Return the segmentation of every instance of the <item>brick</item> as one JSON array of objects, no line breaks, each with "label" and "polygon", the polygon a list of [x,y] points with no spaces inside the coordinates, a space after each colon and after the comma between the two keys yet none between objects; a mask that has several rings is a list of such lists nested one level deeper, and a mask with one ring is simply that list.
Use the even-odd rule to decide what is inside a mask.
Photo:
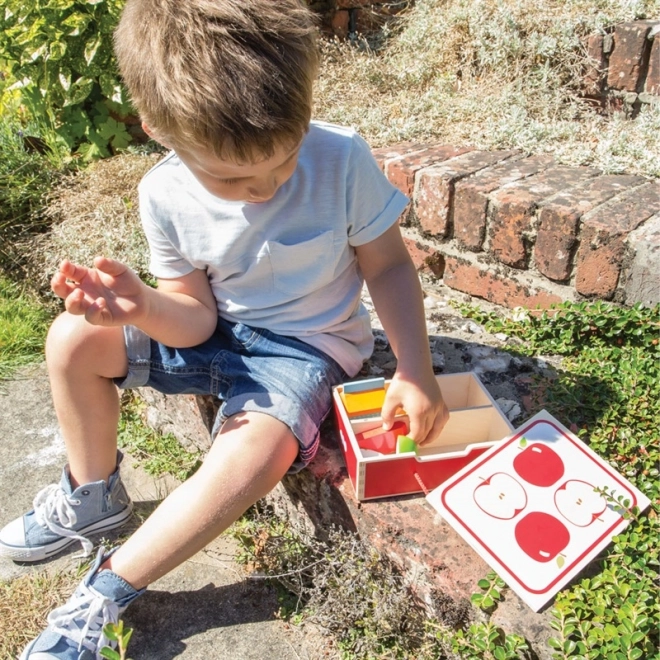
[{"label": "brick", "polygon": [[616,26],[614,34],[614,48],[610,56],[607,83],[610,88],[634,92],[642,91],[642,85],[647,66],[650,43],[647,38],[652,28],[656,23],[652,21],[634,21],[636,22],[621,23]]},{"label": "brick", "polygon": [[652,182],[633,190],[630,194],[615,203],[603,206],[584,216],[576,262],[575,288],[581,295],[606,299],[610,299],[615,292],[621,271],[625,248],[625,242],[629,234],[646,220],[660,211],[660,182]]},{"label": "brick", "polygon": [[545,155],[540,155],[521,159],[513,158],[493,167],[466,178],[456,183],[454,193],[453,223],[454,227],[454,235],[463,246],[474,251],[480,250],[483,244],[486,228],[486,216],[488,205],[488,194],[493,191],[505,185],[530,176],[550,166],[553,162],[552,157]]},{"label": "brick", "polygon": [[539,213],[539,225],[534,250],[536,267],[540,273],[552,280],[561,282],[570,279],[573,259],[578,240],[579,219],[584,215],[605,202],[628,189],[641,185],[647,180],[642,177],[630,175],[607,175],[597,177],[568,191],[559,193],[543,204]]},{"label": "brick", "polygon": [[626,244],[627,257],[624,263],[622,278],[626,304],[631,305],[638,302],[648,306],[653,306],[660,303],[660,214],[645,221],[640,227],[629,234]]},{"label": "brick", "polygon": [[349,11],[340,9],[335,12],[331,20],[331,26],[333,34],[343,39],[347,37],[349,25]]},{"label": "brick", "polygon": [[443,283],[452,288],[479,297],[496,304],[511,308],[518,307],[548,309],[551,305],[561,303],[563,298],[555,293],[538,286],[531,286],[517,280],[504,269],[497,270],[491,265],[485,264],[481,266],[459,257],[447,256],[446,261]]},{"label": "brick", "polygon": [[410,153],[418,152],[429,147],[429,144],[409,141],[394,145],[372,149],[372,154],[380,166],[382,171],[384,171],[387,163],[392,160],[399,159]]},{"label": "brick", "polygon": [[427,147],[413,153],[386,161],[384,171],[390,182],[397,186],[403,193],[412,198],[414,187],[415,174],[420,170],[436,163],[444,161],[472,150],[472,147],[458,147],[451,145],[436,145]]},{"label": "brick", "polygon": [[479,171],[511,157],[518,152],[512,151],[473,151],[451,159],[441,164],[437,164],[419,171],[415,178],[415,185],[413,205],[414,214],[423,231],[434,236],[443,237],[451,235],[451,219],[455,186],[456,182]]},{"label": "brick", "polygon": [[599,97],[603,94],[606,77],[607,61],[604,49],[604,35],[600,34],[592,34],[587,37],[585,45],[586,53],[588,59],[583,77],[584,91],[585,96]]},{"label": "brick", "polygon": [[415,266],[418,271],[429,273],[436,277],[441,278],[444,271],[445,260],[442,253],[412,238],[404,237],[404,242]]},{"label": "brick", "polygon": [[645,84],[645,92],[651,94],[660,95],[660,30],[655,35],[651,48],[649,59],[649,64]]},{"label": "brick", "polygon": [[560,166],[549,169],[522,181],[510,184],[496,191],[489,196],[488,220],[489,250],[500,262],[516,268],[526,268],[528,261],[528,244],[532,239],[533,224],[537,207],[545,199],[561,191],[571,188],[598,174],[598,170],[592,168],[582,167],[577,168]]}]

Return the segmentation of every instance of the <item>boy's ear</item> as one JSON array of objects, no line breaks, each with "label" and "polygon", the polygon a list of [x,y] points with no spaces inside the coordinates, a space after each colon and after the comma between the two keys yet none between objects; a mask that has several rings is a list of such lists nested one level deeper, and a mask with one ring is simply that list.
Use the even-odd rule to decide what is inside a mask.
[{"label": "boy's ear", "polygon": [[141,125],[143,130],[149,137],[158,142],[167,148],[171,149],[170,145],[158,137],[152,129],[143,121]]}]

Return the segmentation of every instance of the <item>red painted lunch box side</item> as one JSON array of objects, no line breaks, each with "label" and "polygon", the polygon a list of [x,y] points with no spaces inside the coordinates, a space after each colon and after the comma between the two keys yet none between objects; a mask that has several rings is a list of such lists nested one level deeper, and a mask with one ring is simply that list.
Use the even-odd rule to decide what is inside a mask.
[{"label": "red painted lunch box side", "polygon": [[[382,461],[365,464],[365,478],[364,499],[416,493],[424,490],[431,491],[462,468],[487,450],[487,448],[478,448],[463,457],[459,457],[448,459],[439,458],[429,462],[420,462],[413,457],[400,459],[395,461]],[[420,482],[415,475],[419,476]]]}]

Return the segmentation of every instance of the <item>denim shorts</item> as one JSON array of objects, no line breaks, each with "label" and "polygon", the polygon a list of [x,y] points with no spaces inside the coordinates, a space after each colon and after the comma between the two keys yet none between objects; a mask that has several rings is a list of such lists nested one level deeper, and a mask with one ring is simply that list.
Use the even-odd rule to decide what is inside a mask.
[{"label": "denim shorts", "polygon": [[346,373],[332,358],[301,340],[276,334],[264,329],[231,323],[221,318],[212,337],[199,346],[187,348],[171,348],[155,341],[133,326],[124,327],[129,367],[127,377],[114,380],[121,389],[148,386],[166,394],[209,394],[219,397],[221,404],[212,433],[214,437],[225,419],[240,412],[261,412],[280,420],[290,428],[299,443],[299,454],[289,472],[297,472],[312,460],[318,447],[320,425],[332,408],[332,387],[346,380]]}]

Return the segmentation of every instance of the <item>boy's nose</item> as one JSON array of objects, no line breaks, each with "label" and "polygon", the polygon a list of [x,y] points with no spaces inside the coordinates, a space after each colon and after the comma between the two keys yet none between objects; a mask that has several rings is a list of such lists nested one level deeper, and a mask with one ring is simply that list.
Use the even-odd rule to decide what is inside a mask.
[{"label": "boy's nose", "polygon": [[248,190],[252,201],[267,201],[273,197],[278,187],[278,183],[275,177],[268,177],[268,178],[261,180],[257,183],[250,186]]}]

